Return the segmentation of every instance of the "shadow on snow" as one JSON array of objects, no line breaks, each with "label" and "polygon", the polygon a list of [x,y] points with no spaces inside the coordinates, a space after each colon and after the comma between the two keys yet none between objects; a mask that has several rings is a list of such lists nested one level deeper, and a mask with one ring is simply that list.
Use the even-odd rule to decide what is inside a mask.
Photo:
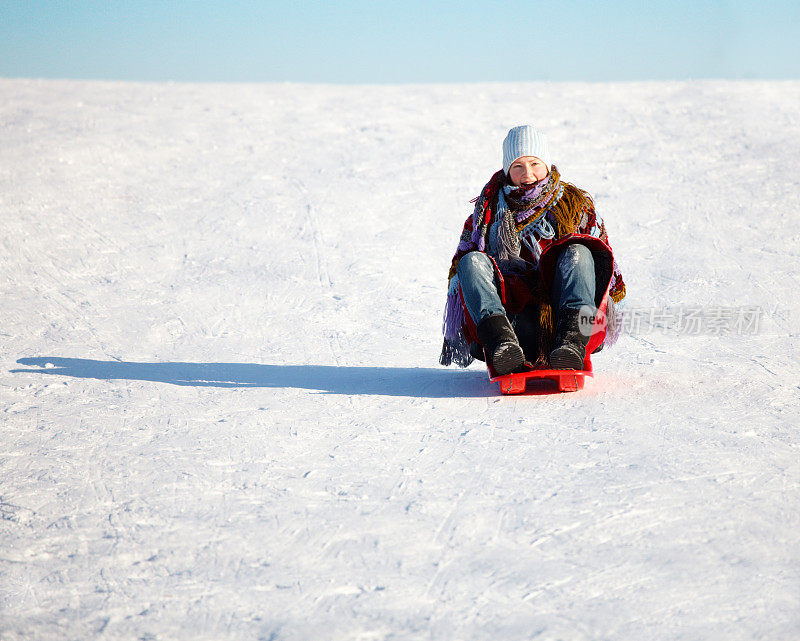
[{"label": "shadow on snow", "polygon": [[31,373],[108,380],[133,380],[166,383],[183,386],[234,388],[295,388],[321,391],[333,394],[399,396],[436,398],[494,396],[498,391],[489,382],[485,371],[470,370],[460,371],[437,368],[348,367],[318,365],[282,365],[235,363],[188,363],[182,362],[160,363],[105,361],[75,358],[49,357],[20,358],[17,363],[33,369],[13,369],[10,373]]}]

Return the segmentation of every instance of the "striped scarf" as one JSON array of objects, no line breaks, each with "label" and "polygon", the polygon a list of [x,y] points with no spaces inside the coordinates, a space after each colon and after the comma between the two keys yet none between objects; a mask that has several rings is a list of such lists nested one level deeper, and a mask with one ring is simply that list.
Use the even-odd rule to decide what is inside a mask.
[{"label": "striped scarf", "polygon": [[555,225],[555,238],[575,232],[585,213],[594,208],[591,196],[574,185],[562,181],[557,167],[553,165],[547,177],[526,191],[508,187],[504,172],[500,170],[494,174],[476,199],[470,227],[463,232],[448,275],[448,281],[455,275],[458,262],[463,255],[474,250],[485,252],[497,259],[519,256],[521,248],[520,239],[530,234],[544,220]]}]

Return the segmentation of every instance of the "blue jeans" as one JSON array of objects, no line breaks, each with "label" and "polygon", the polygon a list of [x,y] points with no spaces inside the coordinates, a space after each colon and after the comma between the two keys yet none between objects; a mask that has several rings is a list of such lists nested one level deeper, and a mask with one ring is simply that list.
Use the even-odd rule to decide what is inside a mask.
[{"label": "blue jeans", "polygon": [[[595,269],[594,260],[590,250],[582,244],[572,244],[563,249],[557,260],[551,291],[551,298],[556,310],[567,308],[579,309],[586,304],[595,310]],[[458,263],[457,272],[465,304],[470,315],[476,325],[489,315],[507,314],[500,297],[499,286],[491,259],[484,252],[472,251],[463,256]]]}]

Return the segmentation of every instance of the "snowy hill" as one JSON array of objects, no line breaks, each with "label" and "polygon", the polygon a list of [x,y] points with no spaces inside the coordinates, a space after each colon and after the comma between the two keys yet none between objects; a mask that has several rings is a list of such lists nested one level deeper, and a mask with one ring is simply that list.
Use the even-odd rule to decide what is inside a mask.
[{"label": "snowy hill", "polygon": [[[2,294],[0,393],[0,639],[9,639],[528,640],[786,640],[800,638],[800,396],[797,376],[800,310],[800,82],[734,82],[346,87],[299,85],[199,85],[0,80],[0,286]],[[464,371],[437,365],[446,271],[471,199],[500,164],[500,144],[508,127],[529,121],[547,131],[561,175],[594,193],[628,286],[628,318],[642,321],[594,359],[596,377],[577,393],[499,397],[479,363]]]}]

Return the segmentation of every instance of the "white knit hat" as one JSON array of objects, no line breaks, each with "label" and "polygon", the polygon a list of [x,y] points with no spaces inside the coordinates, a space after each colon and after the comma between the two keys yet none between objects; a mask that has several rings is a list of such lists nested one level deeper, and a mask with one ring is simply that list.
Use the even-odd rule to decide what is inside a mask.
[{"label": "white knit hat", "polygon": [[551,157],[546,136],[529,125],[522,125],[513,128],[509,131],[503,143],[503,169],[507,175],[512,163],[518,158],[525,156],[534,156],[542,160],[549,170],[551,166]]}]

